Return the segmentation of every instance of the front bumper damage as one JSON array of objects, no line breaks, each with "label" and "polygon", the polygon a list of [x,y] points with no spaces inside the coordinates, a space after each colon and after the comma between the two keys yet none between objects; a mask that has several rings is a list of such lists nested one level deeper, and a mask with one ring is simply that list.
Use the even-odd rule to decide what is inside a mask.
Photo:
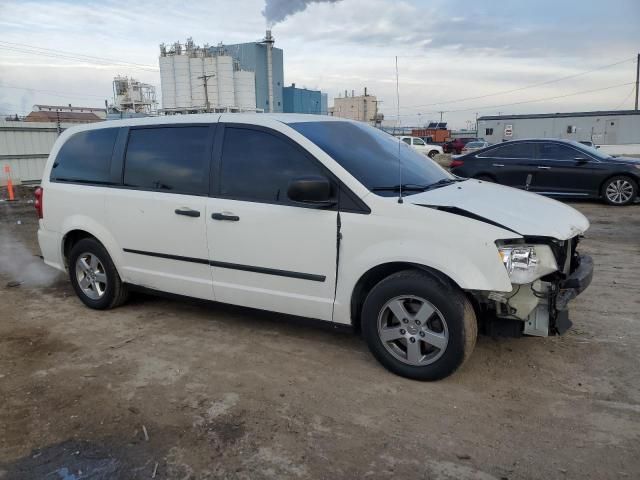
[{"label": "front bumper damage", "polygon": [[578,255],[575,251],[566,263],[565,273],[558,272],[526,285],[518,285],[509,293],[490,292],[479,301],[491,315],[487,318],[485,330],[489,333],[498,335],[515,336],[522,334],[536,336],[547,336],[565,333],[572,325],[568,313],[569,302],[575,298],[589,286],[593,277],[593,260],[589,255]]}]

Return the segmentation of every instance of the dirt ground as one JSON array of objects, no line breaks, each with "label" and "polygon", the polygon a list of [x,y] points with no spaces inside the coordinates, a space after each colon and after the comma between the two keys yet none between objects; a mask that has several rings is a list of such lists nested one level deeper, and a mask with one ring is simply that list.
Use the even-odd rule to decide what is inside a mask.
[{"label": "dirt ground", "polygon": [[573,204],[593,222],[581,250],[594,256],[596,271],[592,286],[571,305],[574,328],[563,337],[504,339],[481,337],[469,362],[453,376],[437,383],[421,383],[394,376],[378,365],[358,336],[325,325],[211,303],[137,295],[121,308],[101,313],[85,308],[73,293],[66,277],[42,265],[36,239],[37,224],[32,204],[25,201],[0,204],[0,479],[149,479],[229,479],[387,479],[577,479],[640,478],[640,206],[613,208],[593,203]]}]

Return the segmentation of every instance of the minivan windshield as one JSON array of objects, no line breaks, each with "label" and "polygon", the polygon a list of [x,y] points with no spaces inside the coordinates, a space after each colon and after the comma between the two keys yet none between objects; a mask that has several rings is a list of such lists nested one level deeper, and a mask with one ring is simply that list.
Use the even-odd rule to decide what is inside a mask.
[{"label": "minivan windshield", "polygon": [[367,188],[380,196],[397,196],[401,186],[404,195],[409,195],[448,184],[459,180],[437,164],[399,139],[383,131],[365,124],[342,121],[313,121],[288,124],[289,126],[303,135],[329,155]]}]

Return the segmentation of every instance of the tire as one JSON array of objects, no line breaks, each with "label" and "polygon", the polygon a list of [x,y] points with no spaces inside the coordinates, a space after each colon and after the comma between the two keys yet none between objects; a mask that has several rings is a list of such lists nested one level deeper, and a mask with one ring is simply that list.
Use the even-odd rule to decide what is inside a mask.
[{"label": "tire", "polygon": [[109,255],[103,245],[93,238],[85,238],[75,243],[70,252],[68,265],[70,280],[77,295],[84,304],[93,309],[103,310],[114,308],[125,302],[128,296],[128,291],[126,286],[122,281]]},{"label": "tire", "polygon": [[496,183],[495,179],[492,177],[488,175],[479,175],[473,178],[475,178],[475,179],[486,182],[491,183]]},{"label": "tire", "polygon": [[620,175],[622,176],[615,176],[607,180],[602,186],[601,195],[606,204],[616,206],[623,206],[631,204],[634,202],[638,194],[638,183],[629,177]]},{"label": "tire", "polygon": [[[405,270],[389,276],[374,286],[365,299],[362,311],[361,322],[363,335],[373,356],[388,370],[406,378],[430,381],[442,379],[452,374],[469,358],[475,346],[477,335],[477,321],[472,305],[459,288],[426,272],[418,270]],[[409,315],[405,323],[394,311]]]},{"label": "tire", "polygon": [[433,159],[439,152],[436,150],[430,150],[427,156],[431,159]]}]

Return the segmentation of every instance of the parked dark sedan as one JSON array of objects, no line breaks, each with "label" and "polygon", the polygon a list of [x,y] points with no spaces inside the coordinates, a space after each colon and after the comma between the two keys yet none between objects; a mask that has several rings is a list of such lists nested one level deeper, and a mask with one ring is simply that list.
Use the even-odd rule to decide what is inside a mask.
[{"label": "parked dark sedan", "polygon": [[637,197],[640,180],[640,159],[613,157],[595,149],[574,141],[543,139],[515,140],[491,146],[454,159],[451,164],[451,171],[458,176],[485,180],[519,188],[546,195],[567,198],[600,198],[609,204],[618,206],[632,204]]}]

